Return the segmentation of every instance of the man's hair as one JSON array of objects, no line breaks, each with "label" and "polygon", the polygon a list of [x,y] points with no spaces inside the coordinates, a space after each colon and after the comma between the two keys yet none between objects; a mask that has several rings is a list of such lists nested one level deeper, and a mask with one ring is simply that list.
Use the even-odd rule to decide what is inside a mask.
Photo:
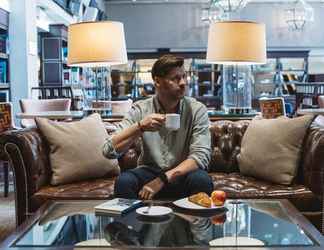
[{"label": "man's hair", "polygon": [[155,77],[164,77],[174,68],[178,67],[182,67],[184,63],[184,58],[180,57],[177,57],[173,55],[167,54],[168,55],[164,55],[157,60],[154,64],[151,71],[152,79],[154,80]]}]

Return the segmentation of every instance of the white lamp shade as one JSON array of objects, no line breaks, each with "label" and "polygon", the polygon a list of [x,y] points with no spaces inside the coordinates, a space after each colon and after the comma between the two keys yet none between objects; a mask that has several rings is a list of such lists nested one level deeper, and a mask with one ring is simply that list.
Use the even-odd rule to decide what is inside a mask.
[{"label": "white lamp shade", "polygon": [[235,64],[243,65],[256,64],[262,64],[266,63],[266,48],[265,25],[260,23],[241,21],[228,21],[224,22],[216,22],[210,24],[208,39],[207,54],[206,62],[218,64],[226,64],[230,65]]},{"label": "white lamp shade", "polygon": [[119,22],[114,22],[109,21],[105,22],[86,22],[73,24],[69,26],[68,37],[68,65],[71,66],[99,67],[103,67],[112,65],[125,64],[127,63],[127,55],[123,24]]}]

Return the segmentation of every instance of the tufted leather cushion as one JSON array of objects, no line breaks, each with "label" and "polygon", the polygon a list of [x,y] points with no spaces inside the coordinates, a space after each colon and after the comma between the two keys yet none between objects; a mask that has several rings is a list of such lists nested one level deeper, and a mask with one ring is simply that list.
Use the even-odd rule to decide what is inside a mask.
[{"label": "tufted leather cushion", "polygon": [[245,199],[262,198],[288,198],[304,196],[312,197],[313,195],[311,191],[306,186],[302,185],[295,184],[291,186],[275,184],[257,179],[253,177],[249,177],[242,175],[238,173],[210,173],[213,180],[215,190],[216,189],[220,189],[226,191],[226,192],[230,198],[241,198]]},{"label": "tufted leather cushion", "polygon": [[[229,198],[241,198],[245,199],[262,198],[284,198],[301,197],[301,195],[307,198],[313,197],[312,192],[305,186],[296,184],[292,186],[280,185],[274,185],[271,183],[258,180],[252,177],[247,177],[237,173],[223,173],[208,173],[212,178],[214,185],[214,189],[220,189],[226,191]],[[41,188],[37,193],[33,194],[37,197],[44,199],[103,199],[113,196],[113,192],[114,178],[109,178],[105,179],[104,178],[79,182],[57,186],[46,186]]]},{"label": "tufted leather cushion", "polygon": [[74,200],[81,199],[107,199],[113,196],[113,192],[114,178],[100,178],[91,180],[78,182],[56,186],[46,186],[42,188],[34,194],[34,198],[42,200],[46,200],[48,199],[52,200],[63,199],[70,199]]},{"label": "tufted leather cushion", "polygon": [[237,155],[240,153],[241,143],[244,134],[250,122],[249,120],[244,120],[235,122],[231,121],[223,120],[225,121],[217,121],[211,124],[210,128],[212,144],[213,147],[211,160],[209,168],[210,172],[227,172],[227,173],[239,171],[237,159]]},{"label": "tufted leather cushion", "polygon": [[[231,198],[252,199],[266,198],[288,198],[292,200],[298,199],[301,204],[316,198],[309,189],[303,185],[296,184],[291,186],[278,185],[274,185],[271,183],[258,180],[252,177],[247,177],[237,173],[220,173],[208,173],[212,178],[214,186],[214,189],[218,189],[226,191],[228,197]],[[114,178],[108,178],[106,179],[98,179],[57,186],[46,186],[42,188],[34,194],[34,198],[40,200],[44,200],[51,199],[49,200],[71,199],[73,200],[78,199],[107,199],[113,196]]]}]

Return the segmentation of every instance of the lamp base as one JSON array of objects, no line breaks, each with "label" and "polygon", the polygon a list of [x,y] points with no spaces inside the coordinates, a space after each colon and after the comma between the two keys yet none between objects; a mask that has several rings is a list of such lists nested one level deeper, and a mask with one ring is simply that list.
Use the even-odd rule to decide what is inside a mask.
[{"label": "lamp base", "polygon": [[229,114],[248,114],[252,113],[252,109],[250,108],[228,108],[225,112]]},{"label": "lamp base", "polygon": [[227,65],[223,66],[222,78],[223,84],[222,88],[223,92],[223,106],[226,113],[235,114],[246,114],[250,112],[252,105],[252,93],[251,80],[252,82],[251,73],[251,67],[249,66]]}]

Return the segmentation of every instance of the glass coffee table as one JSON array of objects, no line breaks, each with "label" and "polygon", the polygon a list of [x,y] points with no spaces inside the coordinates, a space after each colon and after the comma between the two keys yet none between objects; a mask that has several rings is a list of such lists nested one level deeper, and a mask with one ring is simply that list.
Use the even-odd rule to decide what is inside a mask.
[{"label": "glass coffee table", "polygon": [[135,210],[130,212],[123,216],[117,216],[106,214],[94,214],[94,207],[104,201],[61,201],[49,202],[4,242],[2,246],[6,247],[23,249],[30,248],[64,248],[71,249],[86,247],[135,248],[213,248],[222,247],[251,248],[255,249],[260,248],[293,249],[297,248],[302,249],[324,249],[323,236],[286,200],[228,200],[224,208],[211,212],[193,211],[176,208],[171,202],[156,201],[154,205],[163,205],[173,209],[173,213],[158,217],[150,217],[138,215]]}]

